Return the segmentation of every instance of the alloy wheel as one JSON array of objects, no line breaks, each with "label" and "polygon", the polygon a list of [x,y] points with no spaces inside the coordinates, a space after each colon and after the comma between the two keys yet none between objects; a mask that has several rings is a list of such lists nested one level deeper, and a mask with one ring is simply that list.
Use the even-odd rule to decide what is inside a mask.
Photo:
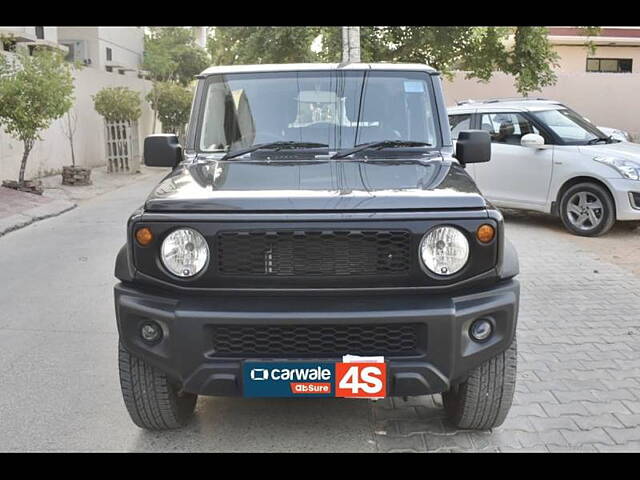
[{"label": "alloy wheel", "polygon": [[602,221],[604,216],[604,210],[602,202],[598,196],[591,192],[585,191],[580,191],[573,194],[569,199],[566,206],[567,217],[573,226],[578,229],[584,231],[592,230],[598,227]]}]

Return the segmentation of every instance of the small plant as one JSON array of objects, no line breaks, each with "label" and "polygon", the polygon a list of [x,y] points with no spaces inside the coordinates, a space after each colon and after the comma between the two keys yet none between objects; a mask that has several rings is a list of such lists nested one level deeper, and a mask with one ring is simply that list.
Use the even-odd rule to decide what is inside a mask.
[{"label": "small plant", "polygon": [[17,182],[3,182],[4,186],[41,193],[38,187],[33,188],[25,184],[25,172],[29,155],[36,141],[41,139],[40,132],[48,128],[52,122],[66,113],[72,106],[74,89],[71,65],[64,61],[64,56],[59,52],[36,48],[31,55],[24,51],[18,51],[11,56],[0,55],[0,126],[9,134],[23,143],[24,149]]},{"label": "small plant", "polygon": [[76,165],[74,145],[74,137],[77,125],[77,116],[74,110],[70,109],[66,114],[61,126],[62,132],[69,141],[71,154],[72,163],[71,166],[63,166],[62,177],[62,183],[65,185],[90,185],[91,183],[90,179],[91,169],[80,167]]},{"label": "small plant", "polygon": [[72,161],[72,166],[75,167],[76,165],[75,161],[74,142],[74,137],[77,125],[77,116],[73,110],[69,110],[66,114],[63,122],[61,126],[63,133],[69,141]]}]

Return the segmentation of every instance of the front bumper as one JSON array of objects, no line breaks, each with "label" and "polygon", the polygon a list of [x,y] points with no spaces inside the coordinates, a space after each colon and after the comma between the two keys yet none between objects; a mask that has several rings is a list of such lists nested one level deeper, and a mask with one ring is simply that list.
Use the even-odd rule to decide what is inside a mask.
[{"label": "front bumper", "polygon": [[640,195],[640,181],[627,179],[608,179],[609,185],[615,201],[616,209],[616,219],[626,221],[640,221],[640,204],[634,200]]},{"label": "front bumper", "polygon": [[[410,324],[418,326],[420,349],[411,355],[384,354],[387,361],[387,396],[407,396],[431,394],[446,391],[453,384],[464,379],[469,371],[508,348],[515,336],[519,297],[519,283],[513,279],[500,282],[491,287],[450,295],[433,295],[343,296],[194,296],[151,289],[121,282],[115,286],[115,306],[120,340],[127,350],[163,371],[186,391],[196,394],[230,396],[242,395],[242,365],[245,360],[269,360],[341,361],[340,356],[304,358],[279,354],[245,357],[212,355],[212,333],[218,326],[343,326],[347,325],[370,326]],[[488,318],[494,325],[494,333],[486,343],[473,343],[468,334],[469,325],[478,318]],[[150,320],[157,322],[163,330],[163,339],[155,345],[146,344],[139,335],[143,323]],[[358,354],[345,350],[342,354]]]}]

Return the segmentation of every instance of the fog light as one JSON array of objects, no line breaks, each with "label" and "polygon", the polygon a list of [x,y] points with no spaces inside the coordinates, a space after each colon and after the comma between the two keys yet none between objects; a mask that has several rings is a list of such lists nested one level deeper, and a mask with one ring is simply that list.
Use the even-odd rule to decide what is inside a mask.
[{"label": "fog light", "polygon": [[150,343],[157,343],[162,337],[162,329],[157,323],[153,322],[147,322],[142,325],[140,332],[142,338],[145,342]]},{"label": "fog light", "polygon": [[493,325],[489,320],[485,319],[479,319],[474,321],[469,329],[469,333],[472,339],[477,342],[484,342],[490,337],[493,332]]}]

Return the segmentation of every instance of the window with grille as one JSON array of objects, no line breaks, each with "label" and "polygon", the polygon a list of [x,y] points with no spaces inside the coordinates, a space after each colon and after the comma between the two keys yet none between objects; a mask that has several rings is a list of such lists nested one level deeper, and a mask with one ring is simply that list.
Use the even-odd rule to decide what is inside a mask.
[{"label": "window with grille", "polygon": [[632,67],[633,59],[620,59],[598,58],[587,58],[586,72],[623,73],[632,73]]}]

